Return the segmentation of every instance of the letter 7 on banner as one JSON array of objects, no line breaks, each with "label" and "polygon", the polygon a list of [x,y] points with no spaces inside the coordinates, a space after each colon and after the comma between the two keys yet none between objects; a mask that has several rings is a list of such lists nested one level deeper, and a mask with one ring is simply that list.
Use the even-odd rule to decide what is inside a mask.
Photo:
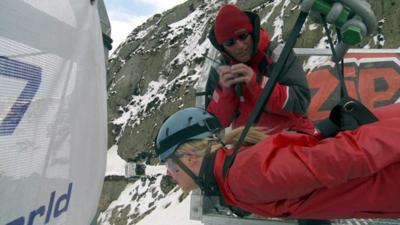
[{"label": "letter 7 on banner", "polygon": [[[0,136],[12,135],[28,108],[33,98],[36,94],[39,88],[41,81],[41,77],[42,71],[39,67],[0,56],[0,129]],[[25,84],[23,88],[16,88],[17,86],[21,87],[21,84]],[[22,89],[22,91],[18,94],[16,89]]]}]

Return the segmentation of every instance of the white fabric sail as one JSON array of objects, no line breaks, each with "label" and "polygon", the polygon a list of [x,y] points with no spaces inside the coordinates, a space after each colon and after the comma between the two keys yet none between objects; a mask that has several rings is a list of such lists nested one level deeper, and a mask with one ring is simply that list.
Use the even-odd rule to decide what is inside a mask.
[{"label": "white fabric sail", "polygon": [[90,224],[96,212],[104,177],[107,145],[106,88],[106,73],[102,34],[97,6],[97,1],[83,0],[0,0],[0,200],[0,224],[16,225],[31,224],[64,224],[85,225]]}]

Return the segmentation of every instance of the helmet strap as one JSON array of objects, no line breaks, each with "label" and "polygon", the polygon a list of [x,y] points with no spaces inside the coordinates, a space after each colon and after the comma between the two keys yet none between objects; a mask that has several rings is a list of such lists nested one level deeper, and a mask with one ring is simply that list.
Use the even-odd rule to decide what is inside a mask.
[{"label": "helmet strap", "polygon": [[199,177],[195,175],[193,171],[186,166],[174,153],[173,155],[172,153],[171,158],[186,174],[192,178],[195,183],[199,186],[199,188],[203,190],[203,185],[201,185],[199,181]]}]

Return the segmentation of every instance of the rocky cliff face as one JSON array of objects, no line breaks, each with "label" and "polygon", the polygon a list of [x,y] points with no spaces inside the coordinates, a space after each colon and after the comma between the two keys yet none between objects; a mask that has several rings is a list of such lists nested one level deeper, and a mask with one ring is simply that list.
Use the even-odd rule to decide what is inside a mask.
[{"label": "rocky cliff face", "polygon": [[[109,129],[109,145],[118,144],[120,156],[125,159],[134,159],[139,153],[152,148],[151,142],[160,123],[165,117],[181,107],[194,105],[194,88],[201,74],[205,61],[204,55],[208,52],[210,45],[206,37],[219,6],[226,1],[209,1],[191,0],[163,13],[155,15],[143,24],[132,31],[125,42],[120,45],[109,61],[107,77],[108,85],[108,111],[110,124]],[[262,25],[270,34],[273,39],[283,42],[288,35],[294,23],[299,10],[290,0],[279,0],[271,1],[254,0],[250,1],[237,1],[237,5],[244,9],[255,11],[260,15]],[[363,47],[367,45],[371,48],[397,48],[399,43],[396,39],[400,29],[400,23],[396,18],[399,12],[400,1],[390,0],[370,1],[376,13],[379,23],[377,32],[370,38],[365,40],[359,47]],[[297,43],[297,47],[316,47],[322,39],[322,27],[309,19]]]},{"label": "rocky cliff face", "polygon": [[[118,153],[123,159],[151,165],[157,163],[153,150],[152,142],[161,123],[166,117],[181,108],[195,105],[195,89],[208,61],[204,56],[209,53],[211,46],[206,37],[219,7],[229,1],[215,0],[189,0],[182,4],[161,14],[157,14],[148,19],[145,23],[133,30],[124,43],[120,45],[110,59],[107,71],[108,105],[109,135],[109,146],[118,145]],[[262,26],[269,32],[272,39],[282,42],[287,38],[299,11],[297,6],[289,0],[237,0],[236,4],[243,9],[256,12],[260,15]],[[378,30],[357,47],[380,48],[396,48],[400,47],[398,38],[400,27],[398,17],[400,13],[400,1],[394,0],[369,0],[377,16],[379,23]],[[121,178],[117,179],[106,178],[100,210],[104,211],[109,205],[111,201],[116,199],[121,191],[131,184],[141,179],[145,182],[149,182],[160,177],[152,178],[145,175],[133,181]],[[321,26],[309,18],[298,40],[297,47],[307,47],[326,46]],[[107,220],[112,224],[127,224],[126,220],[121,221],[111,217]],[[130,210],[118,205],[115,210],[121,213]],[[165,194],[155,194],[159,199]]]}]

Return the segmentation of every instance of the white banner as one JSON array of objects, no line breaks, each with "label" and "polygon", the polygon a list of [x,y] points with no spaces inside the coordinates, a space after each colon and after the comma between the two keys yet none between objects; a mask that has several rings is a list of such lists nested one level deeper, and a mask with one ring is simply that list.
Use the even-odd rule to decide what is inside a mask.
[{"label": "white banner", "polygon": [[107,146],[106,89],[106,78],[104,52],[100,24],[97,9],[97,1],[92,5],[90,0],[0,0],[0,200],[0,225],[50,224],[89,225],[95,214],[104,178]]}]

